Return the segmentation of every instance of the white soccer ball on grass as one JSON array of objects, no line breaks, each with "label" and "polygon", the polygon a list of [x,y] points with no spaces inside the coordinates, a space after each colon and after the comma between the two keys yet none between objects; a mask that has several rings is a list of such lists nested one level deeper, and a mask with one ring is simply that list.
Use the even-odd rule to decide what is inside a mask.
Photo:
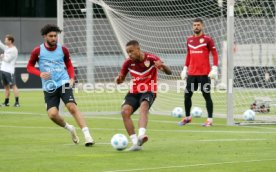
[{"label": "white soccer ball on grass", "polygon": [[192,117],[199,118],[202,116],[202,109],[199,107],[193,107],[191,111],[191,113]]},{"label": "white soccer ball on grass", "polygon": [[183,108],[179,107],[175,107],[171,113],[172,116],[178,118],[180,118],[184,116],[184,113]]},{"label": "white soccer ball on grass", "polygon": [[113,148],[120,151],[125,149],[126,147],[127,149],[128,144],[128,140],[126,136],[123,134],[118,133],[120,134],[116,134],[112,137],[111,142],[111,144]]},{"label": "white soccer ball on grass", "polygon": [[256,115],[254,111],[250,109],[246,110],[243,114],[243,116],[244,120],[248,121],[252,121],[255,120],[255,115]]}]

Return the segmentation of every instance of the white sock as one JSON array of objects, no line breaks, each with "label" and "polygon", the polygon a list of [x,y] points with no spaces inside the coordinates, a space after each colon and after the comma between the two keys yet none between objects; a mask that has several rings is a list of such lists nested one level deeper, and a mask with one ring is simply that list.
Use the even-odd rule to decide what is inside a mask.
[{"label": "white sock", "polygon": [[70,132],[73,130],[73,126],[69,124],[66,122],[65,126],[63,127]]},{"label": "white sock", "polygon": [[135,134],[131,135],[130,134],[130,138],[134,146],[135,145],[136,145],[138,141],[137,135]]},{"label": "white sock", "polygon": [[213,119],[211,118],[206,119],[210,122],[213,122]]},{"label": "white sock", "polygon": [[146,131],[146,128],[139,128],[139,132],[138,136],[140,136],[145,135]]},{"label": "white sock", "polygon": [[91,137],[88,127],[84,127],[83,129],[82,127],[82,131],[83,133],[85,138],[87,138]]}]

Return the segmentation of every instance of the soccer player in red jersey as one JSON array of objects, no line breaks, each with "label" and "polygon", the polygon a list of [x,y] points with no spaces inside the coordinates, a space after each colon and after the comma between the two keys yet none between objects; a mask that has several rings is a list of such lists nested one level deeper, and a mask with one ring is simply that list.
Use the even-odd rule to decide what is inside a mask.
[{"label": "soccer player in red jersey", "polygon": [[[119,74],[115,79],[116,84],[120,84],[124,81],[127,74],[129,71],[132,78],[132,85],[130,90],[125,97],[124,101],[121,108],[121,112],[124,124],[127,131],[133,144],[133,146],[129,148],[129,151],[136,151],[141,150],[143,144],[148,140],[148,136],[146,134],[146,130],[148,119],[148,112],[155,99],[156,95],[157,87],[157,73],[158,69],[162,71],[168,75],[172,74],[171,70],[160,60],[160,58],[152,54],[147,53],[141,51],[139,44],[136,40],[131,40],[126,45],[126,51],[129,57],[125,61],[122,66],[121,70]],[[131,116],[140,106],[140,117],[138,125],[139,127],[138,138],[135,132],[134,125]]]},{"label": "soccer player in red jersey", "polygon": [[[218,63],[218,55],[215,47],[214,42],[211,37],[204,34],[203,31],[204,24],[202,19],[198,18],[193,21],[193,26],[194,35],[187,38],[187,52],[186,61],[182,72],[181,73],[181,77],[183,80],[187,79],[187,83],[185,91],[185,102],[184,100],[186,117],[182,119],[179,123],[180,126],[185,125],[191,122],[190,110],[192,105],[191,99],[194,91],[195,91],[200,87],[203,96],[206,102],[206,106],[208,114],[208,119],[202,126],[212,126],[213,121],[212,116],[213,118],[213,104],[210,93],[211,88],[210,87],[211,82],[210,79],[217,79],[218,71],[217,67]],[[209,55],[211,51],[213,58],[213,64],[212,69],[210,66]]]}]

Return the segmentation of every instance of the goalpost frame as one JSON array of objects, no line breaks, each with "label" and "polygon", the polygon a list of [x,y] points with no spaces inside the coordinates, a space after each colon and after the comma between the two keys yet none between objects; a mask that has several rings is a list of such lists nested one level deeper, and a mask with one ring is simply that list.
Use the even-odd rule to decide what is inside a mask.
[{"label": "goalpost frame", "polygon": [[[62,46],[64,42],[64,34],[63,30],[64,26],[64,20],[63,13],[64,11],[63,6],[64,0],[57,0],[57,26],[63,31],[59,34],[58,39],[58,41]],[[64,112],[64,106],[65,106],[63,102],[64,101],[59,101],[61,102],[59,106],[59,111],[62,115]]]},{"label": "goalpost frame", "polygon": [[234,110],[233,101],[234,101],[233,98],[234,93],[233,92],[233,54],[234,34],[234,8],[235,0],[227,0],[227,125],[234,125],[234,119],[233,114]]},{"label": "goalpost frame", "polygon": [[85,9],[86,15],[86,50],[87,48],[86,57],[87,63],[85,64],[90,64],[86,66],[87,73],[86,71],[86,74],[87,82],[91,84],[95,84],[95,80],[93,72],[95,67],[93,61],[95,60],[94,57],[94,53],[93,46],[94,48],[93,41],[94,32],[93,29],[93,4],[90,0],[86,0],[86,11]]},{"label": "goalpost frame", "polygon": [[[57,24],[59,28],[63,31],[64,26],[64,22],[63,13],[64,12],[63,7],[64,0],[57,0]],[[64,42],[64,32],[61,32],[58,37],[58,42],[61,44],[65,43]]]}]

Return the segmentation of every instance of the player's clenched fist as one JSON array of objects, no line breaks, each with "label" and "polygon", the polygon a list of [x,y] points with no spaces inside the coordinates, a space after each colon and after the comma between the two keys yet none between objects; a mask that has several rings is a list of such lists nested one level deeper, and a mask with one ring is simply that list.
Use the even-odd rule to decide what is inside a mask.
[{"label": "player's clenched fist", "polygon": [[118,84],[124,83],[123,82],[125,78],[123,76],[119,75],[115,78],[115,82]]},{"label": "player's clenched fist", "polygon": [[49,79],[51,77],[50,73],[46,72],[41,72],[40,77],[44,79]]}]

